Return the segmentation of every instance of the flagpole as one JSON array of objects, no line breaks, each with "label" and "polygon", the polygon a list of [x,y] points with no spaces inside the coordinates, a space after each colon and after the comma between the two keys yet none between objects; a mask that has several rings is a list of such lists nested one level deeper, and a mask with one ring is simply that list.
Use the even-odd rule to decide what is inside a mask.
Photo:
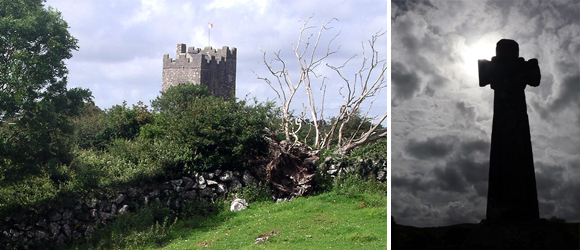
[{"label": "flagpole", "polygon": [[213,28],[213,23],[208,23],[208,46],[212,46],[210,44],[211,31],[212,26]]}]

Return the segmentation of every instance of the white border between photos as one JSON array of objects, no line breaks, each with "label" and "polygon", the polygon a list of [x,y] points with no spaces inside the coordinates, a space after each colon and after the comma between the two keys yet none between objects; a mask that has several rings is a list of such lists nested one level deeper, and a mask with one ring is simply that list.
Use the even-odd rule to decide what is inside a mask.
[{"label": "white border between photos", "polygon": [[391,219],[391,168],[391,144],[391,132],[392,134],[391,125],[391,0],[389,0],[387,6],[387,44],[388,42],[387,49],[387,82],[388,86],[387,91],[387,127],[388,131],[387,138],[387,200],[387,233],[388,231],[387,240],[387,249],[391,250],[391,245],[392,239],[391,234],[392,230]]}]

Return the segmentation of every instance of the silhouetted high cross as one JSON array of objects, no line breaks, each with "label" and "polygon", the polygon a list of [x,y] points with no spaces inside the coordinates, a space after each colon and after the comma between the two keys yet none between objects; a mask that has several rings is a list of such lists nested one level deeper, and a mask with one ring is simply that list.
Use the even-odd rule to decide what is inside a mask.
[{"label": "silhouetted high cross", "polygon": [[489,174],[487,209],[486,220],[518,220],[516,221],[539,219],[539,215],[536,184],[528,118],[526,108],[526,103],[524,91],[526,85],[539,86],[541,76],[537,59],[531,59],[527,61],[520,57],[518,43],[512,40],[502,39],[496,44],[496,55],[491,61],[483,60],[478,60],[479,72],[479,83],[482,88],[489,84],[494,91],[494,109]]}]

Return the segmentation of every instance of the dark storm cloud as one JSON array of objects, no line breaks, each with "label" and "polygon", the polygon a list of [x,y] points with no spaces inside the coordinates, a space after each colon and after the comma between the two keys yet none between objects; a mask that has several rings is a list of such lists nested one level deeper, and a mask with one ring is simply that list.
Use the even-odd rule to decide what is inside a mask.
[{"label": "dark storm cloud", "polygon": [[[542,8],[540,16],[541,20],[537,22],[540,29],[542,42],[540,49],[545,50],[545,53],[553,56],[548,62],[550,66],[543,70],[542,85],[547,74],[549,83],[554,83],[549,85],[552,92],[546,103],[533,103],[534,110],[539,112],[541,118],[547,121],[554,122],[553,117],[564,110],[572,109],[576,114],[580,105],[580,76],[579,72],[580,67],[579,62],[580,53],[579,22],[580,2],[576,1],[564,1],[560,2],[550,2],[549,8]],[[552,40],[546,40],[548,36]],[[535,13],[530,13],[527,15],[532,15]],[[551,42],[553,46],[548,46]]]},{"label": "dark storm cloud", "polygon": [[431,78],[427,85],[425,89],[425,94],[432,97],[435,93],[437,89],[444,86],[449,80],[447,78],[435,73],[431,73]]},{"label": "dark storm cloud", "polygon": [[402,187],[414,193],[421,191],[426,191],[430,188],[434,187],[444,191],[459,193],[465,193],[471,191],[470,186],[475,189],[477,196],[485,196],[487,193],[488,167],[488,155],[490,142],[479,139],[472,139],[461,141],[455,136],[440,136],[438,137],[428,138],[424,141],[410,140],[405,149],[408,154],[418,159],[430,161],[438,159],[444,161],[444,163],[434,167],[431,173],[425,173],[434,179],[426,179],[424,175],[404,176],[394,175],[392,181],[393,187]]},{"label": "dark storm cloud", "polygon": [[447,205],[446,215],[443,220],[445,225],[451,225],[455,224],[464,223],[467,221],[472,221],[479,216],[478,215],[477,211],[472,210],[470,206],[464,203],[460,202],[453,202]]},{"label": "dark storm cloud", "polygon": [[579,107],[580,103],[580,75],[569,76],[564,78],[561,84],[560,92],[557,97],[550,105],[550,112],[557,112],[568,107],[571,107],[575,109]]},{"label": "dark storm cloud", "polygon": [[460,111],[461,115],[467,119],[468,120],[475,120],[476,115],[475,108],[475,107],[464,101],[460,101],[456,102],[456,108]]},{"label": "dark storm cloud", "polygon": [[453,166],[448,165],[442,168],[434,168],[434,175],[437,179],[438,186],[441,190],[446,191],[461,193],[465,192],[467,187],[469,184],[462,175],[459,170]]},{"label": "dark storm cloud", "polygon": [[460,157],[453,160],[448,163],[448,166],[456,166],[461,173],[463,178],[468,182],[472,184],[482,182],[488,182],[488,161],[479,162],[471,158],[464,157]]},{"label": "dark storm cloud", "polygon": [[401,15],[408,11],[415,9],[416,7],[421,5],[424,6],[434,7],[430,2],[429,0],[392,0],[392,4],[396,6],[397,7],[396,11],[398,12],[392,14],[396,16]]},{"label": "dark storm cloud", "polygon": [[560,88],[556,95],[545,106],[538,102],[533,102],[532,105],[533,109],[538,112],[543,120],[548,121],[552,123],[557,122],[552,119],[552,116],[559,113],[564,110],[568,109],[577,110],[580,106],[580,75],[566,76],[559,84]]},{"label": "dark storm cloud", "polygon": [[450,136],[437,136],[439,137],[428,138],[424,141],[418,141],[414,139],[409,140],[409,141],[405,148],[406,152],[418,159],[424,160],[434,158],[444,158],[452,151],[457,138]]},{"label": "dark storm cloud", "polygon": [[393,48],[393,57],[399,59],[393,59],[392,66],[392,82],[394,91],[392,95],[392,102],[394,105],[413,98],[422,91],[428,96],[432,96],[439,90],[447,85],[451,81],[444,74],[440,67],[443,64],[452,64],[459,61],[458,55],[454,50],[452,45],[441,36],[439,27],[432,26],[419,16],[407,17],[394,18],[395,23],[392,28],[392,32],[397,35],[392,37],[393,43],[398,45]]},{"label": "dark storm cloud", "polygon": [[489,8],[495,10],[499,10],[501,13],[502,20],[500,21],[500,25],[503,26],[507,25],[508,19],[508,17],[511,11],[512,6],[514,6],[516,1],[490,1],[486,2],[486,4]]},{"label": "dark storm cloud", "polygon": [[551,200],[555,198],[555,195],[559,195],[555,192],[561,185],[565,172],[565,168],[561,166],[546,165],[542,163],[536,163],[535,166],[538,170],[536,173],[536,183],[537,189],[539,196],[545,198],[543,199]]},{"label": "dark storm cloud", "polygon": [[540,211],[545,217],[549,217],[556,216],[560,218],[565,218],[572,221],[578,221],[579,217],[577,210],[580,205],[580,188],[580,183],[577,181],[567,181],[559,184],[553,188],[550,195],[550,199],[546,198],[543,193],[539,193],[538,196]]},{"label": "dark storm cloud", "polygon": [[395,98],[394,103],[398,100],[404,100],[413,98],[419,91],[421,87],[421,80],[417,73],[411,71],[401,63],[397,62],[392,62],[391,79],[392,89],[394,92],[393,98]]},{"label": "dark storm cloud", "polygon": [[[419,157],[427,165],[435,159],[441,162],[425,173],[405,174],[401,175],[397,174],[392,175],[393,199],[393,211],[400,211],[394,214],[403,222],[412,221],[421,225],[448,225],[469,222],[476,222],[484,216],[484,202],[487,195],[488,169],[489,162],[488,153],[490,145],[489,141],[475,138],[461,140],[454,136],[439,136],[422,141],[410,140],[410,148],[407,152]],[[415,203],[395,201],[411,194],[416,198],[423,197],[425,203],[419,203],[418,199]],[[432,151],[437,148],[441,149],[445,152]],[[429,201],[442,203],[436,206]]]},{"label": "dark storm cloud", "polygon": [[434,168],[435,175],[440,178],[438,178],[441,188],[445,190],[457,192],[465,192],[470,187],[474,188],[478,196],[484,197],[487,195],[488,165],[489,161],[476,158],[471,158],[464,155],[458,154],[454,158],[449,160],[444,168]]},{"label": "dark storm cloud", "polygon": [[391,185],[394,187],[401,188],[411,192],[415,195],[421,191],[427,191],[433,187],[433,182],[427,180],[421,176],[406,176],[408,175],[403,176],[395,175],[391,177]]},{"label": "dark storm cloud", "polygon": [[444,166],[440,167],[435,167],[433,171],[435,178],[435,186],[444,191],[456,192],[457,193],[465,193],[470,192],[470,187],[474,188],[478,196],[485,197],[487,194],[488,168],[488,161],[480,161],[477,159],[466,157],[462,155],[455,155],[452,159],[448,160]]},{"label": "dark storm cloud", "polygon": [[[578,180],[578,172],[580,169],[580,161],[571,161],[561,165],[545,164],[541,162],[536,162],[536,182],[538,193],[538,198],[541,209],[546,209],[540,211],[548,216],[557,215],[564,218],[578,218],[577,209],[580,205],[580,183]],[[569,177],[570,173],[575,173],[575,175]]]},{"label": "dark storm cloud", "polygon": [[578,192],[580,189],[580,184],[577,180],[573,180],[575,181],[566,182],[559,191],[561,192],[562,196],[560,199],[555,200],[556,204],[556,210],[555,215],[561,218],[568,218],[568,220],[577,221],[579,220],[578,208],[580,208],[580,192]]},{"label": "dark storm cloud", "polygon": [[406,206],[400,214],[399,216],[402,218],[412,217],[416,217],[417,215],[421,215],[421,217],[428,217],[426,218],[434,217],[438,217],[437,215],[433,213],[429,206],[424,207],[420,207]]},{"label": "dark storm cloud", "polygon": [[464,101],[458,101],[455,103],[455,107],[458,112],[458,114],[455,118],[455,123],[463,129],[470,130],[477,129],[473,127],[476,123],[476,119],[478,118],[476,107],[468,102]]},{"label": "dark storm cloud", "polygon": [[489,153],[491,144],[490,145],[490,141],[486,140],[478,139],[472,139],[474,140],[463,142],[460,148],[459,146],[459,155],[461,155],[467,157],[472,157],[474,158],[479,156],[483,156],[487,157]]}]

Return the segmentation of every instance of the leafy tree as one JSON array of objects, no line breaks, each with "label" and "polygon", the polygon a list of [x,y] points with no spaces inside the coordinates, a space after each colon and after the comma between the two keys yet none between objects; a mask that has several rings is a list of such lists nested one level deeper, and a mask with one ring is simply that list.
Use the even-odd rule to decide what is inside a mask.
[{"label": "leafy tree", "polygon": [[82,149],[88,149],[94,147],[99,144],[100,141],[97,138],[99,133],[104,130],[104,124],[103,120],[106,113],[92,102],[84,106],[79,115],[75,117],[71,118],[71,122],[73,127],[74,127],[73,144],[77,146]]},{"label": "leafy tree", "polygon": [[66,85],[67,70],[64,60],[72,57],[72,51],[77,49],[77,40],[69,34],[67,24],[56,10],[44,7],[42,0],[0,0],[0,160],[0,180],[25,173],[31,174],[46,168],[71,161],[69,134],[73,132],[69,122],[69,117],[76,115],[84,103],[92,98],[90,91],[78,88],[67,90]]},{"label": "leafy tree", "polygon": [[138,136],[142,127],[148,124],[153,123],[155,119],[154,114],[149,111],[146,105],[141,102],[129,108],[125,102],[121,105],[113,105],[110,109],[102,110],[92,104],[86,106],[81,115],[73,119],[75,130],[74,140],[76,145],[83,149],[95,148],[100,150],[106,148],[109,143],[116,139],[126,139],[131,140]]},{"label": "leafy tree", "polygon": [[172,148],[172,152],[182,152],[178,155],[174,155],[172,160],[167,162],[175,165],[170,167],[188,166],[185,169],[200,171],[218,168],[240,170],[246,167],[248,160],[254,157],[266,154],[268,150],[268,142],[264,139],[265,130],[269,125],[269,120],[275,115],[271,103],[249,105],[247,101],[238,101],[211,96],[204,85],[187,84],[185,85],[175,86],[162,93],[156,100],[152,101],[152,105],[159,114],[156,119],[156,125],[144,127],[141,131],[143,137],[151,137],[165,148]]},{"label": "leafy tree", "polygon": [[142,102],[139,102],[131,108],[127,107],[126,102],[121,105],[114,105],[112,108],[105,111],[105,117],[102,121],[104,129],[97,135],[100,140],[106,143],[114,139],[120,138],[125,139],[133,139],[139,135],[141,127],[154,121],[154,117],[153,115]]},{"label": "leafy tree", "polygon": [[166,91],[161,93],[161,96],[152,101],[152,106],[156,112],[161,112],[165,114],[172,114],[177,115],[187,109],[192,103],[192,101],[198,98],[205,98],[211,96],[211,94],[208,88],[202,85],[186,84],[171,88]]}]

